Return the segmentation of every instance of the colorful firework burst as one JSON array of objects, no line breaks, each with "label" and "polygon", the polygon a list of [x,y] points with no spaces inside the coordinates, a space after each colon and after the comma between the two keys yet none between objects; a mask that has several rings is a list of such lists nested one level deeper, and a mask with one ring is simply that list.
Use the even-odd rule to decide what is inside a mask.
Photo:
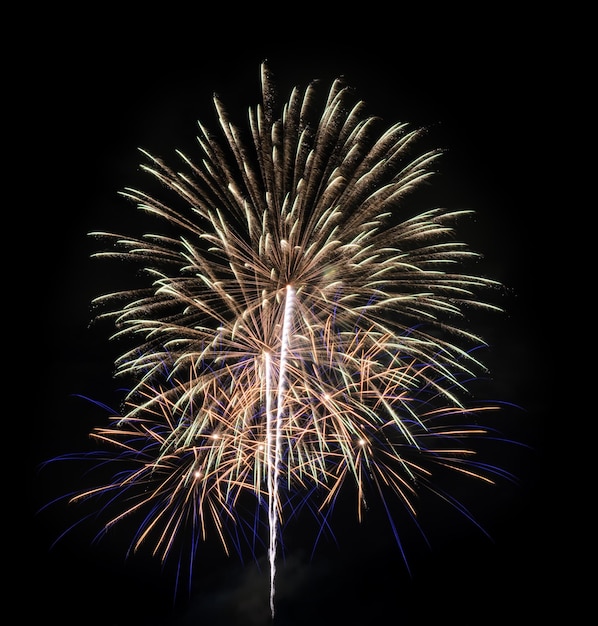
[{"label": "colorful firework burst", "polygon": [[[227,551],[243,537],[255,545],[263,532],[270,563],[270,603],[274,615],[276,557],[285,523],[304,505],[325,521],[341,489],[353,487],[357,493],[357,516],[361,519],[367,497],[393,495],[415,516],[415,495],[422,489],[431,490],[467,514],[458,502],[435,487],[435,471],[447,469],[490,482],[505,472],[477,461],[471,442],[485,434],[476,414],[498,408],[493,404],[466,406],[467,382],[485,368],[473,354],[483,340],[466,329],[469,311],[498,309],[478,296],[481,291],[500,286],[494,280],[466,273],[463,268],[477,255],[454,238],[454,222],[466,212],[436,208],[410,215],[405,198],[432,175],[440,150],[413,155],[422,131],[403,123],[384,128],[380,119],[364,114],[365,106],[341,80],[334,81],[322,102],[315,81],[303,91],[295,88],[283,108],[278,110],[267,66],[261,65],[263,103],[250,110],[247,140],[216,97],[215,102],[221,133],[217,137],[199,124],[200,161],[178,153],[185,171],[177,171],[146,152],[143,170],[160,183],[166,199],[130,188],[123,192],[140,210],[162,220],[165,234],[147,234],[139,238],[100,232],[91,234],[109,242],[98,255],[137,263],[146,279],[141,287],[98,297],[99,317],[113,320],[116,336],[131,342],[116,362],[117,374],[132,384],[120,412],[91,436],[106,445],[99,459],[118,467],[111,480],[72,499],[106,498],[106,510],[114,512],[108,527],[137,512],[141,519],[132,547],[147,543],[165,560],[183,535],[189,540],[185,554],[192,565],[201,542],[216,533]],[[245,515],[251,501],[256,514]]]}]

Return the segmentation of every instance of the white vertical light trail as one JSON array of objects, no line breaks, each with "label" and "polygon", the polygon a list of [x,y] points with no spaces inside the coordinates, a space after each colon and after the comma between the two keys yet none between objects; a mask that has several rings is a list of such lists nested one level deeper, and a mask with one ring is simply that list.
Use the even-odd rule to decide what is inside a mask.
[{"label": "white vertical light trail", "polygon": [[278,525],[279,520],[278,507],[278,494],[282,440],[282,424],[284,408],[285,376],[288,347],[295,292],[291,285],[287,285],[286,292],[280,349],[278,382],[275,415],[272,407],[271,396],[271,383],[272,371],[270,354],[266,354],[266,377],[267,455],[268,510],[269,528],[270,597],[270,606],[272,617],[276,614],[274,605]]}]

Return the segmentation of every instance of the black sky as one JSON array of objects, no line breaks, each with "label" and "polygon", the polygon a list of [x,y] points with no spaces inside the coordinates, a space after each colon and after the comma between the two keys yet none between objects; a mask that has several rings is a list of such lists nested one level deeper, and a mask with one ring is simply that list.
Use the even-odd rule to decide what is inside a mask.
[{"label": "black sky", "polygon": [[540,112],[547,90],[544,57],[529,22],[502,15],[492,23],[451,12],[445,16],[385,14],[322,23],[313,15],[278,16],[266,28],[226,15],[204,16],[187,11],[174,15],[167,7],[150,22],[131,22],[116,12],[78,19],[75,27],[67,27],[60,14],[47,14],[49,29],[29,36],[35,57],[26,68],[27,83],[23,91],[23,167],[30,172],[25,189],[24,232],[34,258],[26,279],[31,298],[24,335],[28,344],[22,375],[27,379],[29,526],[16,572],[26,598],[18,611],[32,623],[145,626],[267,624],[267,575],[209,548],[199,571],[193,598],[171,607],[171,579],[144,555],[125,564],[122,552],[126,542],[116,534],[93,547],[83,532],[49,549],[64,523],[62,513],[34,513],[50,497],[71,485],[68,470],[39,474],[38,463],[55,455],[82,449],[103,413],[72,396],[81,394],[111,402],[113,354],[105,331],[89,328],[91,299],[113,288],[113,281],[89,255],[95,248],[87,233],[92,230],[127,231],[135,210],[116,195],[123,187],[141,185],[138,146],[174,161],[175,147],[194,155],[196,120],[217,127],[211,100],[215,91],[242,124],[248,107],[259,101],[259,64],[267,58],[284,100],[292,87],[318,77],[325,85],[341,74],[373,113],[389,122],[406,121],[429,128],[429,139],[445,149],[439,195],[456,208],[475,208],[478,217],[464,231],[470,245],[483,254],[486,269],[509,288],[503,302],[508,314],[493,318],[485,329],[491,342],[488,358],[497,397],[525,408],[507,413],[506,434],[530,447],[506,450],[505,466],[519,475],[520,483],[470,495],[471,505],[494,539],[490,540],[432,503],[425,504],[423,524],[430,530],[431,549],[408,530],[411,578],[377,514],[360,526],[351,519],[339,520],[338,547],[326,544],[310,562],[311,542],[301,543],[301,532],[292,533],[288,561],[279,574],[280,624],[383,624],[481,624],[518,618],[520,624],[539,615],[538,595],[559,576],[546,551],[546,442],[548,403],[544,386],[546,359],[538,320],[543,282],[538,282],[538,254],[543,233],[537,219],[543,202],[538,161],[533,158],[541,128]]}]

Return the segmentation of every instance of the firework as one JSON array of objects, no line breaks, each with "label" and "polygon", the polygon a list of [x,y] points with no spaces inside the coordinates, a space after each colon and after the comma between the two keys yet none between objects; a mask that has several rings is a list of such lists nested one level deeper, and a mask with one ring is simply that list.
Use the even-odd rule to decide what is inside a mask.
[{"label": "firework", "polygon": [[463,442],[484,435],[476,414],[498,408],[493,405],[466,405],[467,381],[485,369],[473,352],[484,341],[467,329],[470,311],[497,309],[478,294],[499,286],[494,280],[466,273],[464,267],[477,255],[454,238],[454,222],[466,212],[435,208],[410,215],[406,197],[432,175],[440,150],[415,152],[422,131],[402,123],[386,127],[380,119],[365,114],[365,107],[339,79],[323,95],[317,83],[293,89],[287,103],[279,110],[266,64],[261,66],[262,103],[249,110],[249,128],[236,127],[217,97],[218,135],[199,124],[200,159],[191,159],[179,152],[181,172],[144,151],[143,170],[161,184],[157,194],[127,188],[122,194],[164,226],[163,231],[136,237],[99,232],[91,233],[107,243],[97,255],[132,262],[141,268],[145,281],[133,288],[97,298],[98,319],[109,318],[126,348],[116,361],[116,372],[131,389],[109,425],[91,432],[106,450],[92,456],[117,467],[111,480],[72,499],[105,498],[109,527],[136,512],[141,519],[132,547],[150,544],[154,553],[166,560],[185,537],[185,553],[191,565],[203,540],[217,536],[227,552],[241,541],[267,545],[270,570],[270,604],[274,616],[276,560],[285,523],[303,506],[325,521],[341,489],[355,488],[358,519],[364,515],[366,498],[394,496],[415,516],[415,496],[421,488],[433,491],[467,514],[460,504],[434,487],[435,467],[491,482],[502,471],[476,461],[473,446]]}]

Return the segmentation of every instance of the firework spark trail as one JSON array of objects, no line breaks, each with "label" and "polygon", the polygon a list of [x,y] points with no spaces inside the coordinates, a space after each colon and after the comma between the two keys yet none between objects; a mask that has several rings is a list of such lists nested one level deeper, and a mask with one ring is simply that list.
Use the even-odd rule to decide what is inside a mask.
[{"label": "firework spark trail", "polygon": [[[269,547],[270,577],[270,609],[273,617],[275,612],[274,602],[275,586],[275,579],[276,539],[278,514],[277,507],[279,468],[279,461],[277,453],[277,447],[279,427],[277,418],[273,428],[273,420],[274,422],[271,398],[271,360],[270,353],[265,353],[266,397],[266,418],[267,422],[266,441],[266,452],[268,456],[267,482],[268,492]],[[276,445],[271,441],[276,438]]]},{"label": "firework spark trail", "polygon": [[[131,188],[122,193],[141,210],[166,222],[169,234],[148,234],[138,237],[93,232],[113,245],[95,256],[137,262],[145,273],[146,285],[96,298],[99,316],[115,323],[114,339],[133,342],[116,361],[117,374],[132,384],[119,413],[91,436],[112,448],[91,458],[120,467],[110,483],[81,492],[74,500],[105,497],[106,529],[136,511],[143,516],[131,548],[154,541],[153,552],[166,560],[182,537],[192,548],[176,547],[192,567],[200,542],[214,531],[228,554],[231,541],[238,551],[247,528],[252,549],[259,534],[259,508],[267,501],[268,553],[270,568],[270,609],[273,617],[277,555],[284,523],[306,505],[326,527],[329,513],[343,485],[352,482],[357,490],[357,518],[363,517],[366,495],[380,495],[393,532],[402,550],[386,494],[393,494],[414,517],[416,492],[428,489],[469,517],[466,509],[434,484],[435,471],[447,469],[488,482],[508,475],[503,470],[474,460],[472,441],[487,434],[477,421],[496,404],[466,403],[468,384],[484,367],[473,352],[484,340],[467,330],[469,311],[499,309],[479,298],[479,290],[500,287],[496,281],[463,272],[462,266],[479,256],[454,239],[454,221],[468,212],[433,208],[415,215],[406,214],[405,196],[430,178],[439,150],[411,156],[420,132],[398,123],[379,133],[380,119],[364,116],[364,104],[351,102],[349,89],[334,80],[320,113],[316,85],[294,90],[278,117],[267,66],[262,66],[263,103],[248,112],[251,142],[246,143],[217,98],[215,103],[223,144],[200,123],[198,141],[204,156],[197,163],[178,152],[187,171],[177,172],[146,152],[143,169],[173,196],[171,202]],[[243,512],[248,498],[256,503],[256,522],[247,524]]]},{"label": "firework spark trail", "polygon": [[[281,340],[280,345],[278,384],[275,419],[273,419],[271,408],[267,412],[267,447],[269,456],[268,469],[268,500],[270,581],[270,605],[272,618],[275,614],[274,598],[275,588],[277,542],[279,511],[279,486],[282,445],[283,415],[285,408],[285,374],[293,309],[294,291],[291,286],[287,285],[285,298]],[[271,358],[267,356],[267,380],[272,375],[271,368]],[[267,385],[267,390],[271,386]]]}]

